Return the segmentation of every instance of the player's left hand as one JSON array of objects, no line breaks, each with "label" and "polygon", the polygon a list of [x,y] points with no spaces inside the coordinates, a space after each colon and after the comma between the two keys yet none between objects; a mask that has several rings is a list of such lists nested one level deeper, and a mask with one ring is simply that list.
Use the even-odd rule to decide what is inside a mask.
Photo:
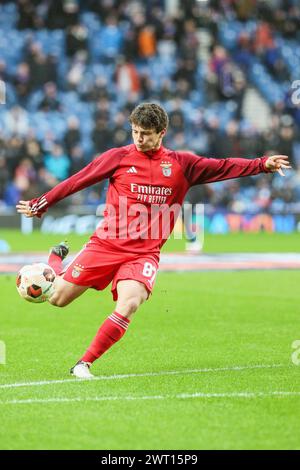
[{"label": "player's left hand", "polygon": [[34,217],[34,215],[31,210],[30,203],[30,201],[26,201],[20,200],[18,204],[16,206],[17,212],[29,218]]},{"label": "player's left hand", "polygon": [[275,156],[270,156],[266,161],[265,165],[268,170],[274,173],[274,172],[278,172],[281,176],[285,176],[283,169],[290,169],[292,168],[288,159],[289,157],[285,155],[273,155]]}]

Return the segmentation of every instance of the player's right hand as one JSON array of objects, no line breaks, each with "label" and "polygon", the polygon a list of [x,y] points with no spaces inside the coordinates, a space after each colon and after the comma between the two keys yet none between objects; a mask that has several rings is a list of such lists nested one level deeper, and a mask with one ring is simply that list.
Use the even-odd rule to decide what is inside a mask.
[{"label": "player's right hand", "polygon": [[24,201],[20,200],[16,207],[17,212],[28,217],[34,217],[34,214],[31,209],[30,202],[31,201]]}]

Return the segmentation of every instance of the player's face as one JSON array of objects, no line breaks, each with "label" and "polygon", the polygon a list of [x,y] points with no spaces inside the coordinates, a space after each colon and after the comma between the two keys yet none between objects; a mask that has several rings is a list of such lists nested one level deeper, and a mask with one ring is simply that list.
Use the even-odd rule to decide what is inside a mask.
[{"label": "player's face", "polygon": [[132,126],[132,135],[134,143],[138,151],[145,152],[159,149],[161,144],[162,138],[165,134],[165,130],[160,131],[162,132],[157,133],[155,129],[144,129],[134,124]]}]

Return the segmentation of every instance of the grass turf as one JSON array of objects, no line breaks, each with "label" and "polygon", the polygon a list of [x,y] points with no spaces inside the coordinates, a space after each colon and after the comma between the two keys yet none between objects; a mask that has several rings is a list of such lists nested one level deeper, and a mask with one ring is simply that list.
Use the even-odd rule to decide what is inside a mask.
[{"label": "grass turf", "polygon": [[[238,232],[225,235],[211,234],[205,233],[203,251],[206,253],[231,252],[299,252],[300,248],[300,233],[295,232],[290,234],[261,232],[259,233],[242,233]],[[44,234],[37,230],[28,235],[23,235],[19,230],[9,229],[0,229],[0,239],[5,239],[10,245],[12,252],[18,252],[47,251],[49,247],[54,245],[65,238],[60,234]],[[73,233],[66,235],[73,252],[79,251],[84,243],[88,240],[89,235],[79,235]],[[172,236],[163,247],[163,252],[185,251],[185,240],[175,240]]]},{"label": "grass turf", "polygon": [[[94,365],[93,372],[97,375],[109,377],[115,374],[138,374],[142,375],[90,381],[65,382],[24,387],[0,388],[1,449],[299,449],[300,396],[276,396],[272,392],[287,391],[300,392],[299,368],[291,363],[292,342],[300,337],[298,288],[300,280],[300,273],[296,271],[251,272],[159,274],[153,297],[141,308],[124,338]],[[58,309],[47,304],[32,305],[17,297],[12,276],[1,276],[0,289],[2,302],[0,340],[5,341],[7,349],[7,365],[0,365],[0,384],[69,379],[68,370],[86,348],[101,322],[114,309],[109,290],[101,294],[90,290],[65,309]],[[226,370],[227,366],[279,366]],[[146,375],[165,371],[182,371],[175,374]],[[206,394],[224,394],[221,396],[189,396],[200,392]],[[239,392],[249,392],[255,395],[240,397],[235,395]],[[208,369],[225,369],[200,372],[195,369]],[[34,402],[20,403],[20,399]]]}]

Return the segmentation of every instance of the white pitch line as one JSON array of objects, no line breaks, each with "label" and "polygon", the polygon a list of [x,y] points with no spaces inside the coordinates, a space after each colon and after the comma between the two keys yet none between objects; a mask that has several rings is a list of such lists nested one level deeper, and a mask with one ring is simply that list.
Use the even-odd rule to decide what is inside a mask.
[{"label": "white pitch line", "polygon": [[236,398],[249,399],[273,397],[300,397],[300,391],[292,391],[254,392],[244,391],[246,392],[212,393],[197,392],[195,393],[184,393],[172,395],[160,395],[138,396],[107,396],[85,397],[63,398],[33,399],[29,399],[0,401],[0,405],[33,404],[69,403],[84,402],[94,402],[117,401],[126,401],[149,400],[159,400],[182,399],[190,399],[201,398],[205,399],[216,398]]},{"label": "white pitch line", "polygon": [[76,378],[72,379],[55,380],[45,381],[28,382],[5,384],[0,384],[0,389],[7,389],[21,387],[28,387],[48,385],[56,384],[73,383],[91,382],[103,380],[115,380],[131,378],[148,377],[162,376],[177,375],[182,375],[202,373],[212,372],[231,371],[235,371],[257,369],[261,369],[276,368],[285,367],[285,364],[258,364],[260,365],[237,366],[233,366],[217,368],[212,368],[192,369],[173,371],[166,371],[154,372],[135,374],[127,374],[104,376],[97,376],[92,379],[85,380]]}]

